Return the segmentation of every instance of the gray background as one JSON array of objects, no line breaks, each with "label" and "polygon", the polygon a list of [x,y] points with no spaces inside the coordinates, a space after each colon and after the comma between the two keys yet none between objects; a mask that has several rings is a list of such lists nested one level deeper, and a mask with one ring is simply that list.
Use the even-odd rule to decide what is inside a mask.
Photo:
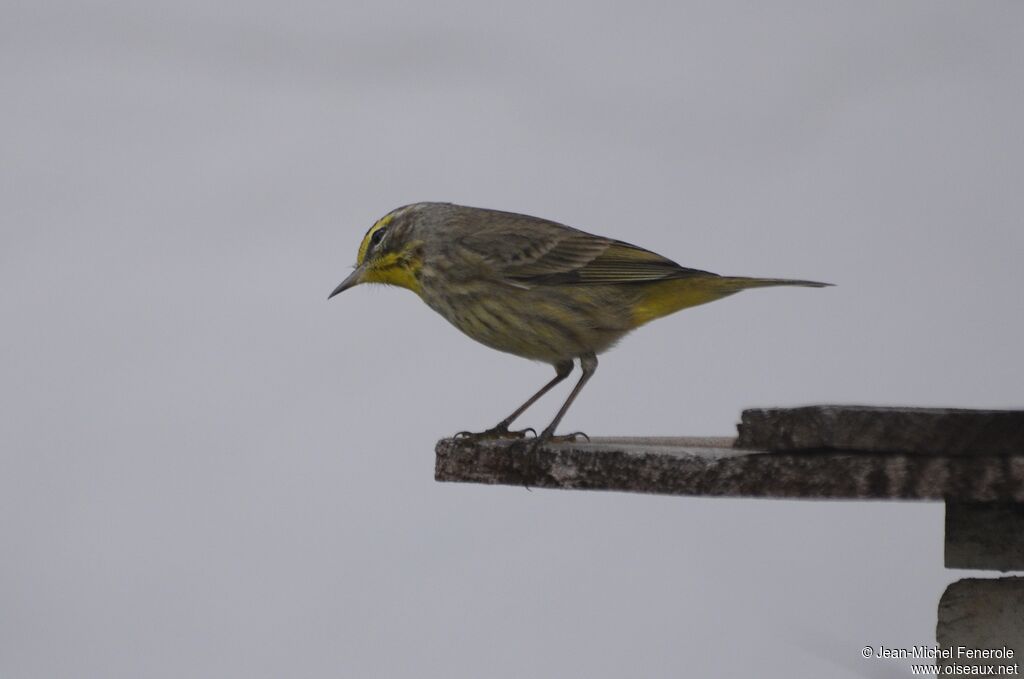
[{"label": "gray background", "polygon": [[[689,265],[723,273],[818,278],[838,283],[836,289],[754,291],[651,324],[609,354],[564,424],[596,434],[730,434],[742,407],[823,402],[1021,408],[1024,97],[1024,5],[1018,2],[482,3],[25,2],[0,8],[0,319],[0,675],[5,679],[80,677],[901,677],[894,664],[858,658],[862,645],[932,643],[938,594],[958,574],[941,568],[942,505],[707,500],[435,484],[432,443],[455,430],[490,426],[550,376],[550,368],[491,351],[464,338],[405,290],[361,287],[327,303],[325,296],[348,272],[364,229],[397,204],[443,199],[536,214],[641,244]],[[566,389],[531,411],[525,423],[544,425]]]}]

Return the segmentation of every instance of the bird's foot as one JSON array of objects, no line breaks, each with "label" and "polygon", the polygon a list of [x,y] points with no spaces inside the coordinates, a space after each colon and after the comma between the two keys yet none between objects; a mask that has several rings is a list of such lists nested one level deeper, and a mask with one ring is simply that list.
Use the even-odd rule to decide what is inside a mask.
[{"label": "bird's foot", "polygon": [[[518,462],[529,468],[535,463],[531,461],[536,456],[547,443],[572,443],[584,439],[589,443],[590,437],[583,432],[575,432],[564,435],[554,435],[552,431],[546,430],[528,440],[513,443],[512,452],[519,452],[522,456]],[[531,490],[528,480],[524,480],[523,485],[527,490]]]},{"label": "bird's foot", "polygon": [[574,443],[583,440],[590,442],[590,437],[583,432],[575,432],[563,435],[555,435],[551,432],[545,431],[525,443],[525,452],[532,454],[537,452],[546,445],[550,443],[556,444],[569,443]]},{"label": "bird's foot", "polygon": [[553,435],[547,439],[547,442],[554,443],[570,443],[579,442],[580,440],[584,440],[589,443],[591,440],[587,434],[581,431],[578,431],[563,435]]},{"label": "bird's foot", "polygon": [[482,440],[516,440],[529,438],[531,436],[536,437],[536,431],[532,428],[528,428],[521,430],[510,430],[505,426],[499,425],[482,432],[478,432],[462,431],[455,434],[453,438],[463,440],[481,441]]}]

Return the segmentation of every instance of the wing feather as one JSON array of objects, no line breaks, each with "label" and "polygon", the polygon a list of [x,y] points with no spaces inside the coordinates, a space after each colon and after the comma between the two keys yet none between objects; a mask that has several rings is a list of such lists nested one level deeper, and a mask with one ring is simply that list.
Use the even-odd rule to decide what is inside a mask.
[{"label": "wing feather", "polygon": [[519,285],[539,285],[637,283],[697,276],[715,276],[709,272],[683,267],[669,259],[650,251],[627,243],[598,236],[547,220],[509,213],[495,213],[494,217],[459,239],[459,245],[476,254],[500,277]]}]

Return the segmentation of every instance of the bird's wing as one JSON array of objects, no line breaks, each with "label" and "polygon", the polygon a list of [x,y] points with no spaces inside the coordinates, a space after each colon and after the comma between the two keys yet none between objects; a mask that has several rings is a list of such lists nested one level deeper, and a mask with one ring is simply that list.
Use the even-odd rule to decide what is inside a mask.
[{"label": "bird's wing", "polygon": [[481,256],[499,276],[515,283],[530,285],[559,284],[601,284],[655,281],[701,275],[714,275],[703,271],[686,268],[656,253],[627,243],[594,235],[555,223],[537,219],[519,220],[506,218],[498,224],[493,223],[462,238],[461,245]]}]

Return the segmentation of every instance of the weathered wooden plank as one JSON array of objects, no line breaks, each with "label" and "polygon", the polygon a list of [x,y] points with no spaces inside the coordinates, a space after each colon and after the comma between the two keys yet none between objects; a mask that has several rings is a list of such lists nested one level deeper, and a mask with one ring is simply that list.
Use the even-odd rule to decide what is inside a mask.
[{"label": "weathered wooden plank", "polygon": [[596,438],[591,442],[551,444],[531,453],[523,441],[478,441],[446,438],[437,443],[435,474],[436,480],[568,489],[610,490],[679,495],[778,498],[948,500],[976,502],[1024,502],[1024,455],[945,455],[895,454],[871,452],[800,452],[784,453],[744,450],[729,446],[731,439],[646,438]]},{"label": "weathered wooden plank", "polygon": [[1024,410],[983,410],[820,405],[785,409],[750,409],[742,413],[737,446],[743,448],[778,451],[825,450],[904,453],[934,455],[999,455],[1024,454]]},{"label": "weathered wooden plank", "polygon": [[946,568],[974,569],[1008,571],[1024,570],[1024,504],[963,503],[951,502],[946,504],[945,523],[945,546],[944,559]]},{"label": "weathered wooden plank", "polygon": [[[1018,676],[1022,669],[1024,649],[1024,578],[1005,577],[996,579],[963,579],[949,585],[942,596],[938,608],[936,639],[940,646],[950,657],[939,657],[936,662],[943,676],[998,674],[1005,676]],[[1005,666],[1007,670],[985,671],[988,666]]]}]

